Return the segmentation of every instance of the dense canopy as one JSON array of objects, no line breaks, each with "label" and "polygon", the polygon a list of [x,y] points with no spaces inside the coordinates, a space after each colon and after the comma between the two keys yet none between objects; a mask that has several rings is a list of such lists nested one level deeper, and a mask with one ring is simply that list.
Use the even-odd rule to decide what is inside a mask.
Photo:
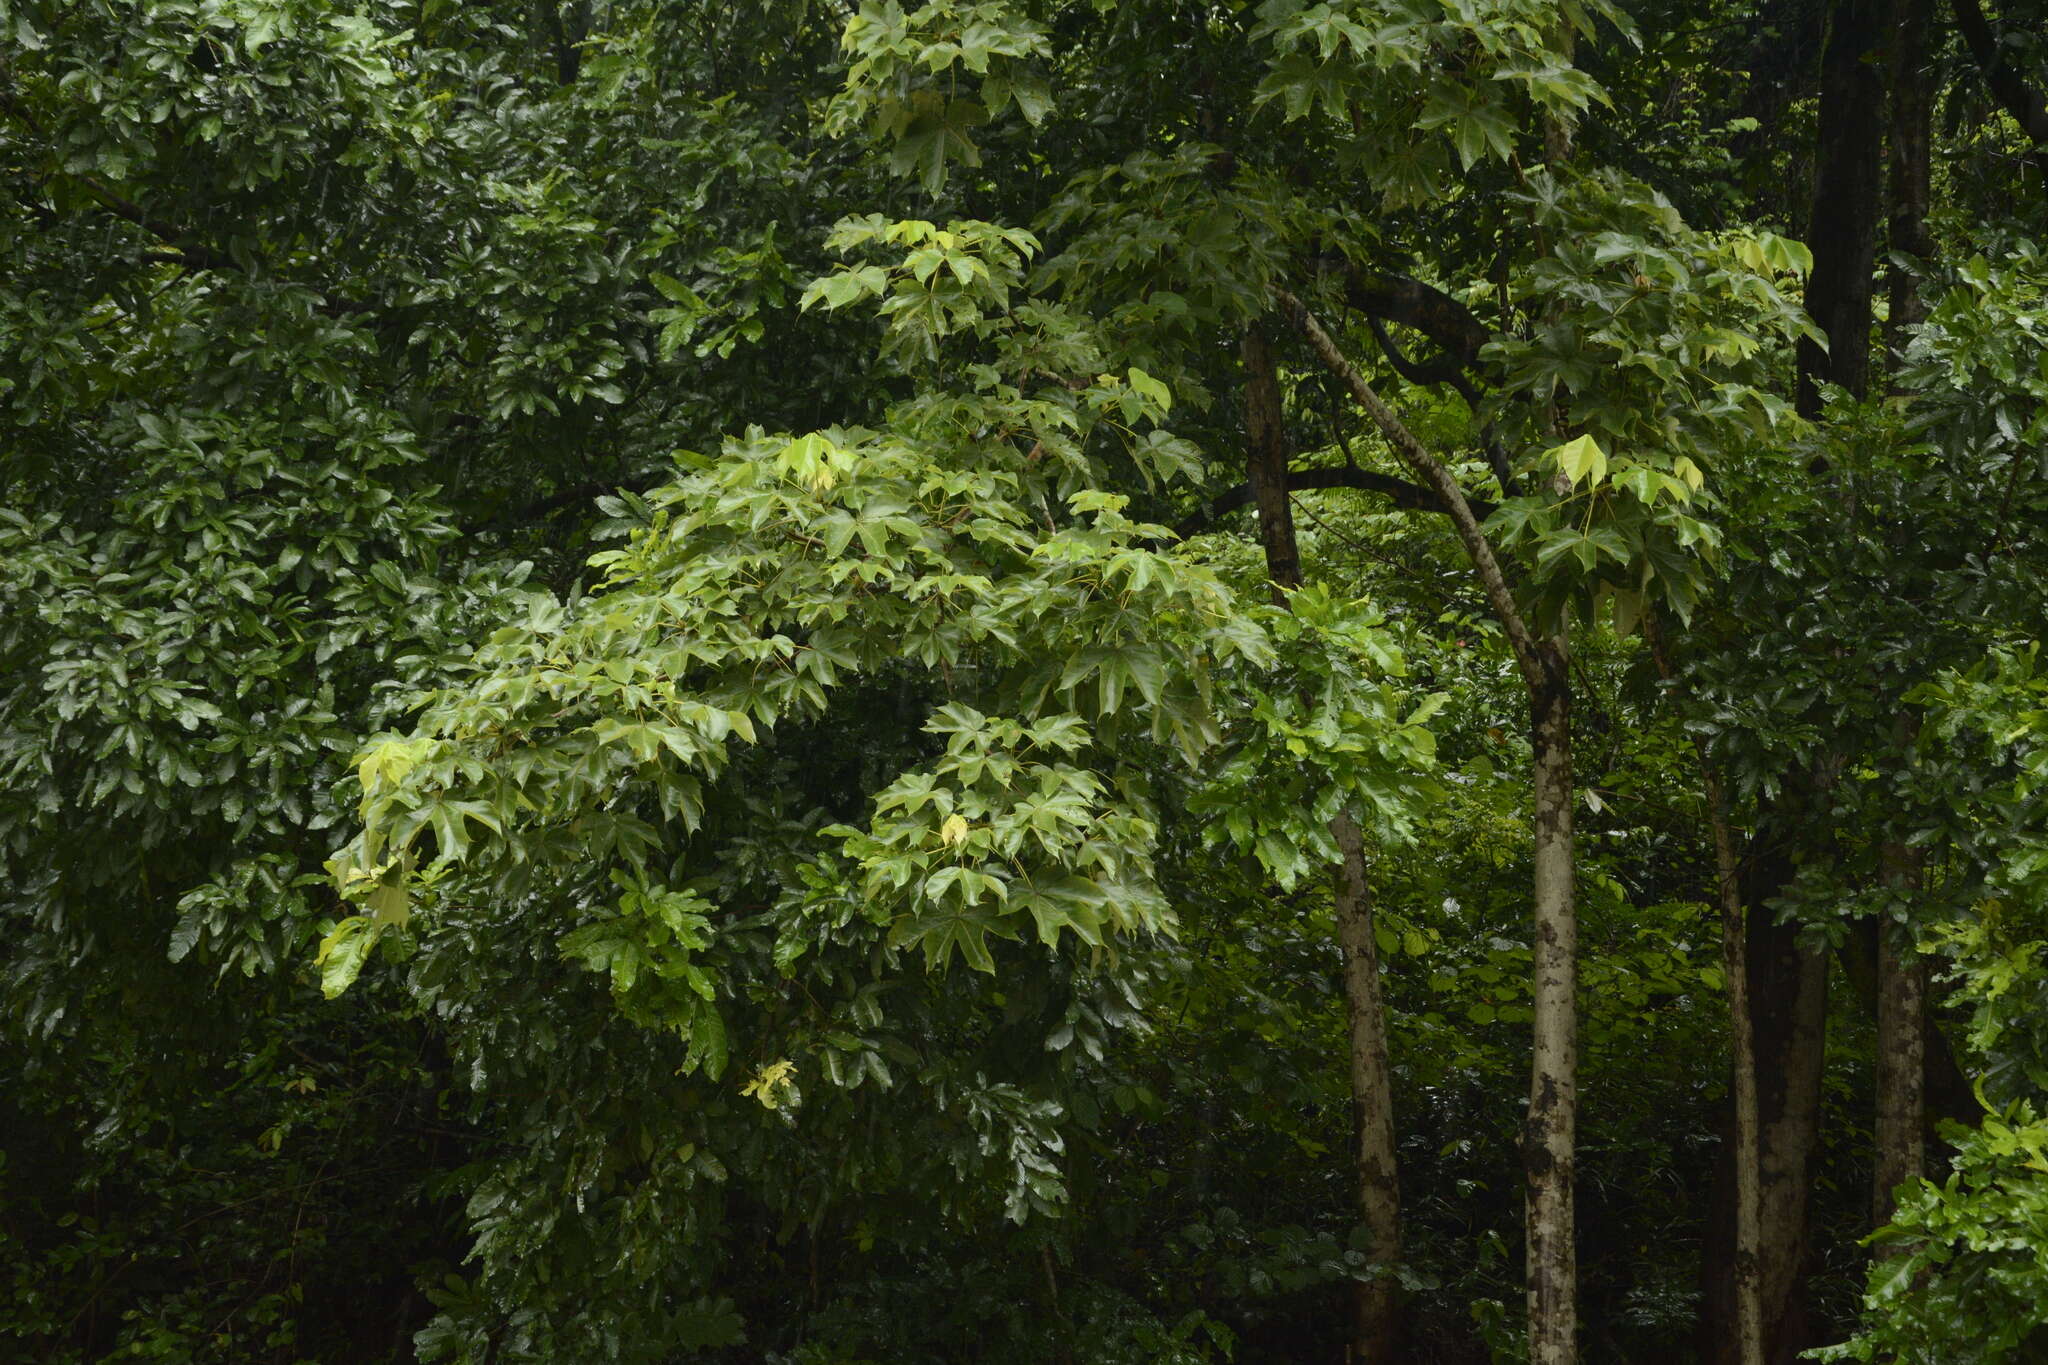
[{"label": "dense canopy", "polygon": [[0,0],[0,1356],[54,1362],[1470,1362],[2032,1362],[2048,1354],[2048,250],[2048,13],[2032,0],[1071,0],[481,0]]}]

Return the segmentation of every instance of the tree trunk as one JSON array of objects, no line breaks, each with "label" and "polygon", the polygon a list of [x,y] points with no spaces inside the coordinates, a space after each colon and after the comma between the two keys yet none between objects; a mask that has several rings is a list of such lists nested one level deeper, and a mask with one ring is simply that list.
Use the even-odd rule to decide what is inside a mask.
[{"label": "tree trunk", "polygon": [[1891,1221],[1898,1187],[1923,1176],[1925,1108],[1924,1096],[1926,971],[1907,929],[1894,925],[1879,926],[1876,1149],[1872,1196],[1872,1222],[1879,1227]]},{"label": "tree trunk", "polygon": [[1276,601],[1282,601],[1303,579],[1288,483],[1288,450],[1277,371],[1265,338],[1256,323],[1246,329],[1241,346],[1246,375],[1244,402],[1248,476],[1257,510],[1258,531]]},{"label": "tree trunk", "polygon": [[[1796,926],[1781,924],[1768,912],[1751,915],[1747,934],[1749,982],[1757,1066],[1758,1148],[1758,1280],[1765,1358],[1772,1365],[1790,1365],[1812,1341],[1805,1313],[1804,1283],[1809,1265],[1808,1213],[1813,1165],[1819,1144],[1829,961],[1824,952],[1801,942]],[[1761,907],[1790,881],[1791,868],[1766,855],[1745,896],[1745,904]]]},{"label": "tree trunk", "polygon": [[[1878,1227],[1892,1221],[1897,1187],[1923,1176],[1926,1093],[1927,974],[1913,943],[1909,915],[1906,925],[1878,923],[1876,964],[1877,1076],[1872,1221]],[[1898,29],[1894,41],[1890,131],[1890,242],[1894,252],[1923,261],[1932,256],[1932,241],[1924,222],[1930,195],[1929,149],[1932,90],[1929,45],[1933,0],[1900,0]],[[1925,320],[1927,309],[1912,275],[1894,264],[1889,279],[1890,327],[1894,352],[1904,347],[1907,330]],[[1881,849],[1885,883],[1895,894],[1908,897],[1921,885],[1918,852],[1895,839]],[[1903,713],[1900,720],[1901,763],[1918,725],[1915,718]],[[1896,1246],[1877,1251],[1881,1257],[1898,1251]]]},{"label": "tree trunk", "polygon": [[1401,1293],[1394,1271],[1400,1259],[1400,1214],[1387,1034],[1362,831],[1348,813],[1332,821],[1332,831],[1344,859],[1337,872],[1335,907],[1347,1008],[1359,1214],[1368,1236],[1367,1256],[1374,1277],[1358,1284],[1354,1330],[1354,1361],[1359,1365],[1390,1365],[1401,1358]]},{"label": "tree trunk", "polygon": [[1532,631],[1467,497],[1448,468],[1396,416],[1298,298],[1277,288],[1274,296],[1332,374],[1336,375],[1449,517],[1513,651],[1531,703],[1535,844],[1533,977],[1534,1021],[1530,1099],[1525,1130],[1528,1339],[1534,1365],[1568,1365],[1576,1359],[1576,1277],[1574,1187],[1576,1107],[1576,918],[1573,857],[1569,644],[1566,636],[1543,638]]},{"label": "tree trunk", "polygon": [[1723,960],[1730,1020],[1733,1115],[1733,1254],[1729,1268],[1735,1321],[1734,1359],[1738,1365],[1764,1365],[1763,1313],[1759,1261],[1761,1203],[1756,1053],[1750,991],[1745,907],[1742,895],[1739,856],[1719,774],[1702,749],[1700,757],[1715,847],[1717,893],[1720,901]]},{"label": "tree trunk", "polygon": [[[1876,924],[1877,1083],[1872,1208],[1873,1226],[1891,1222],[1898,1187],[1923,1176],[1926,1087],[1927,971],[1914,943],[1915,900],[1922,883],[1921,853],[1896,836],[1880,846],[1883,884],[1906,912],[1891,922],[1881,918]],[[1906,765],[1919,730],[1919,717],[1903,711],[1895,722],[1898,764]],[[1877,1251],[1880,1258],[1900,1250],[1896,1245]]]},{"label": "tree trunk", "polygon": [[[1701,738],[1695,735],[1694,746],[1701,774],[1715,857],[1715,879],[1730,1024],[1732,1139],[1726,1146],[1727,1169],[1717,1182],[1732,1191],[1734,1203],[1728,1214],[1733,1240],[1732,1254],[1725,1259],[1728,1299],[1734,1322],[1732,1340],[1723,1332],[1709,1358],[1741,1365],[1763,1365],[1762,1312],[1758,1271],[1759,1219],[1758,1136],[1754,1027],[1750,1001],[1746,919],[1738,846],[1720,773]],[[1658,616],[1647,614],[1644,627],[1659,674],[1669,684],[1678,677]]]},{"label": "tree trunk", "polygon": [[[1786,890],[1794,872],[1786,846],[1807,823],[1801,801],[1790,798],[1762,811],[1741,870],[1740,899],[1749,910],[1744,928],[1747,992],[1754,1057],[1757,1211],[1755,1273],[1763,1360],[1769,1365],[1794,1365],[1801,1350],[1816,1344],[1805,1310],[1804,1284],[1809,1268],[1808,1208],[1812,1173],[1819,1145],[1828,979],[1828,955],[1803,943],[1796,927],[1779,923],[1767,905]],[[1702,1264],[1703,1296],[1698,1347],[1703,1365],[1739,1365],[1741,1346],[1735,1220],[1739,1183],[1733,1144],[1719,1172]]]},{"label": "tree trunk", "polygon": [[[1347,812],[1329,826],[1342,856],[1334,876],[1333,901],[1347,1011],[1349,1077],[1352,1091],[1357,1205],[1367,1236],[1370,1277],[1356,1286],[1351,1356],[1358,1365],[1390,1365],[1401,1358],[1402,1302],[1394,1271],[1400,1256],[1400,1212],[1389,1060],[1363,833]],[[1269,349],[1256,324],[1245,331],[1241,352],[1246,372],[1245,411],[1248,469],[1270,581],[1277,600],[1301,585],[1302,575],[1288,486],[1288,452],[1277,372]]]},{"label": "tree trunk", "polygon": [[[1757,908],[1746,929],[1757,1096],[1757,1275],[1764,1353],[1768,1365],[1790,1365],[1811,1342],[1803,1295],[1809,1257],[1808,1216],[1812,1168],[1819,1141],[1828,977],[1827,955],[1801,942],[1799,930],[1761,909],[1792,880],[1784,846],[1800,838],[1810,822],[1796,798],[1759,823],[1743,903]],[[1860,398],[1867,391],[1875,257],[1882,204],[1884,123],[1872,113],[1885,107],[1886,63],[1882,60],[1893,17],[1890,0],[1835,0],[1822,57],[1820,105],[1808,240],[1815,258],[1806,296],[1807,309],[1829,340],[1825,350],[1806,340],[1799,347],[1798,407],[1803,416],[1819,416],[1821,382],[1835,383]],[[1787,787],[1814,796],[1832,785],[1833,763],[1823,759],[1813,771],[1788,779]]]},{"label": "tree trunk", "polygon": [[1890,22],[1890,0],[1838,0],[1831,10],[1830,33],[1824,50],[1812,204],[1807,239],[1815,260],[1806,293],[1807,310],[1830,341],[1826,352],[1810,340],[1800,341],[1798,409],[1811,418],[1820,412],[1819,382],[1826,380],[1860,396],[1867,390],[1873,273],[1880,219],[1884,122],[1873,114],[1885,107],[1886,65],[1878,59]]},{"label": "tree trunk", "polygon": [[[1889,141],[1890,213],[1888,235],[1891,250],[1921,263],[1933,256],[1933,242],[1925,222],[1930,199],[1930,131],[1934,89],[1930,43],[1933,0],[1900,0],[1899,23],[1894,43]],[[1927,308],[1912,274],[1894,264],[1889,271],[1889,330],[1894,351],[1903,347],[1907,332],[1925,320]]]},{"label": "tree trunk", "polygon": [[1573,831],[1573,786],[1567,641],[1559,636],[1542,645],[1545,684],[1531,693],[1534,794],[1534,837],[1533,1052],[1525,1140],[1526,1212],[1526,1273],[1531,1365],[1569,1365],[1576,1360],[1576,1268],[1574,1186],[1577,1061],[1576,1030],[1576,932]]}]

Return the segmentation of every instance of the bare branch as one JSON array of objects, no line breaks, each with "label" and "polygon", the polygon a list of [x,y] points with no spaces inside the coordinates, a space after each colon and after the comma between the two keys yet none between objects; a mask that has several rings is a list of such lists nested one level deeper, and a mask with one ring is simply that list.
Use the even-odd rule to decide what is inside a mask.
[{"label": "bare branch", "polygon": [[1552,670],[1548,651],[1539,644],[1520,612],[1501,566],[1480,526],[1471,503],[1446,466],[1415,437],[1378,395],[1300,300],[1278,287],[1273,294],[1284,312],[1303,333],[1325,366],[1342,381],[1395,450],[1437,498],[1447,512],[1479,576],[1490,606],[1500,621],[1532,694],[1546,688]]},{"label": "bare branch", "polygon": [[2048,106],[2039,92],[2030,86],[1999,50],[1999,45],[1978,0],[1952,0],[1952,7],[1967,45],[1994,95],[2018,123],[2028,138],[2038,145],[2048,143]]},{"label": "bare branch", "polygon": [[1403,275],[1363,270],[1346,260],[1339,260],[1346,304],[1378,322],[1395,322],[1415,330],[1433,341],[1461,371],[1476,365],[1480,351],[1492,338],[1492,332],[1468,307],[1445,292]]},{"label": "bare branch", "polygon": [[[1288,471],[1287,488],[1289,493],[1336,488],[1350,488],[1380,494],[1402,509],[1443,514],[1446,510],[1431,489],[1388,475],[1349,466],[1338,468],[1319,468]],[[1252,504],[1255,496],[1249,482],[1225,491],[1175,527],[1182,539],[1200,533],[1229,513]],[[1483,500],[1467,498],[1468,505],[1482,520],[1495,510],[1494,505]]]}]

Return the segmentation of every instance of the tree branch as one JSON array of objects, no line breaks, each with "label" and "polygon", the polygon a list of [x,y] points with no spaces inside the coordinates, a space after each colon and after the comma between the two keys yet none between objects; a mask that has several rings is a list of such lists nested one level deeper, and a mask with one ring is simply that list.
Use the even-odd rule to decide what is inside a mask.
[{"label": "tree branch", "polygon": [[1476,365],[1481,349],[1492,339],[1492,332],[1467,306],[1440,290],[1400,274],[1363,270],[1341,257],[1337,263],[1345,285],[1343,297],[1347,305],[1377,322],[1397,322],[1426,336],[1445,351],[1447,359],[1463,371]]},{"label": "tree branch", "polygon": [[75,179],[82,184],[98,203],[108,211],[142,228],[158,239],[168,253],[163,258],[191,268],[216,272],[238,271],[241,267],[232,258],[211,248],[186,241],[176,228],[164,221],[150,217],[140,206],[88,175],[74,175]]},{"label": "tree branch", "polygon": [[1409,360],[1388,332],[1382,317],[1368,313],[1367,320],[1384,357],[1399,376],[1411,384],[1432,388],[1448,382],[1454,383],[1463,379],[1461,362],[1454,356],[1445,354],[1426,366]]},{"label": "tree branch", "polygon": [[1471,503],[1446,466],[1424,447],[1383,401],[1300,300],[1283,289],[1274,288],[1274,295],[1283,312],[1302,331],[1325,366],[1344,383],[1391,445],[1443,505],[1478,574],[1488,602],[1506,634],[1528,687],[1535,693],[1547,688],[1552,670],[1548,651],[1541,646],[1521,615],[1500,564],[1480,526]]},{"label": "tree branch", "polygon": [[[1481,394],[1468,375],[1492,333],[1464,304],[1441,291],[1404,276],[1361,271],[1347,261],[1344,265],[1347,304],[1363,313],[1387,362],[1403,380],[1425,388],[1450,383],[1477,418],[1481,405]],[[1444,348],[1444,354],[1428,365],[1409,360],[1386,329],[1386,321],[1397,321],[1428,336]],[[1505,497],[1519,494],[1505,455],[1489,426],[1485,441],[1485,453]]]},{"label": "tree branch", "polygon": [[[1290,493],[1335,488],[1352,488],[1383,495],[1396,506],[1407,510],[1442,513],[1446,510],[1431,489],[1386,474],[1350,467],[1289,470],[1286,489]],[[1176,532],[1182,539],[1204,532],[1211,524],[1232,512],[1252,504],[1255,492],[1247,481],[1228,490],[1176,525]],[[1494,512],[1494,505],[1481,499],[1466,499],[1474,514],[1482,520]]]},{"label": "tree branch", "polygon": [[2028,85],[2019,71],[2006,61],[1978,0],[1952,0],[1952,8],[1967,45],[1992,92],[2035,144],[2048,144],[2048,108],[2039,92]]}]

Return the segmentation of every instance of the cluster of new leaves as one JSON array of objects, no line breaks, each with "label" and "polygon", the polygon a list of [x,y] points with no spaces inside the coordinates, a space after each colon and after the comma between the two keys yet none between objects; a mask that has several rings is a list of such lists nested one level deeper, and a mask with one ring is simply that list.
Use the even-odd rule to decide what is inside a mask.
[{"label": "cluster of new leaves", "polygon": [[1169,386],[1136,364],[1111,367],[1118,320],[1099,321],[1080,309],[1030,296],[1045,283],[1026,269],[1041,247],[1030,232],[982,221],[890,221],[870,215],[838,223],[828,242],[835,251],[883,255],[883,262],[846,266],[811,283],[801,305],[836,310],[859,304],[875,305],[885,321],[884,355],[927,382],[888,414],[893,429],[944,444],[977,446],[976,462],[1021,454],[1025,474],[1050,473],[1049,486],[1033,496],[1063,498],[1100,486],[1107,471],[1108,437],[1151,486],[1199,467],[1196,448],[1163,426],[1175,400]]},{"label": "cluster of new leaves", "polygon": [[1029,232],[978,221],[948,223],[945,228],[917,220],[892,221],[875,214],[840,222],[826,240],[826,248],[841,255],[864,248],[907,248],[900,261],[844,268],[817,280],[802,293],[801,308],[822,302],[828,310],[874,299],[887,323],[887,350],[901,362],[938,359],[940,342],[961,333],[984,337],[1007,323],[1012,292],[1021,284],[1026,264],[1040,246]]},{"label": "cluster of new leaves", "polygon": [[[1117,799],[1100,775],[1065,761],[1091,747],[1088,729],[1073,713],[1056,714],[1034,725],[989,717],[957,703],[941,707],[926,728],[945,738],[946,754],[927,769],[905,774],[877,795],[868,829],[839,826],[826,829],[859,868],[858,895],[868,915],[891,925],[888,943],[921,945],[928,966],[943,967],[954,952],[979,971],[994,972],[987,938],[1016,938],[1026,920],[1046,947],[1058,947],[1062,931],[1101,947],[1105,934],[1171,925],[1171,916],[1154,883],[1149,854],[1157,832],[1137,801]],[[1136,653],[1136,668],[1149,674],[1150,697],[1162,695],[1156,655]]]},{"label": "cluster of new leaves", "polygon": [[[1699,602],[1721,534],[1708,516],[1707,478],[1728,462],[1770,449],[1789,421],[1789,406],[1772,391],[1771,367],[1812,325],[1777,281],[1803,275],[1811,260],[1802,246],[1767,233],[1708,234],[1689,228],[1661,194],[1613,175],[1568,180],[1540,172],[1529,177],[1521,198],[1549,249],[1518,274],[1517,292],[1534,323],[1527,336],[1498,335],[1485,351],[1505,379],[1496,415],[1513,448],[1543,453],[1520,472],[1544,491],[1506,501],[1488,526],[1503,546],[1523,546],[1532,563],[1531,586],[1547,616],[1612,600],[1618,629],[1632,630],[1646,606],[1666,606],[1683,621]],[[1577,434],[1561,445],[1540,438],[1559,412]]]}]

